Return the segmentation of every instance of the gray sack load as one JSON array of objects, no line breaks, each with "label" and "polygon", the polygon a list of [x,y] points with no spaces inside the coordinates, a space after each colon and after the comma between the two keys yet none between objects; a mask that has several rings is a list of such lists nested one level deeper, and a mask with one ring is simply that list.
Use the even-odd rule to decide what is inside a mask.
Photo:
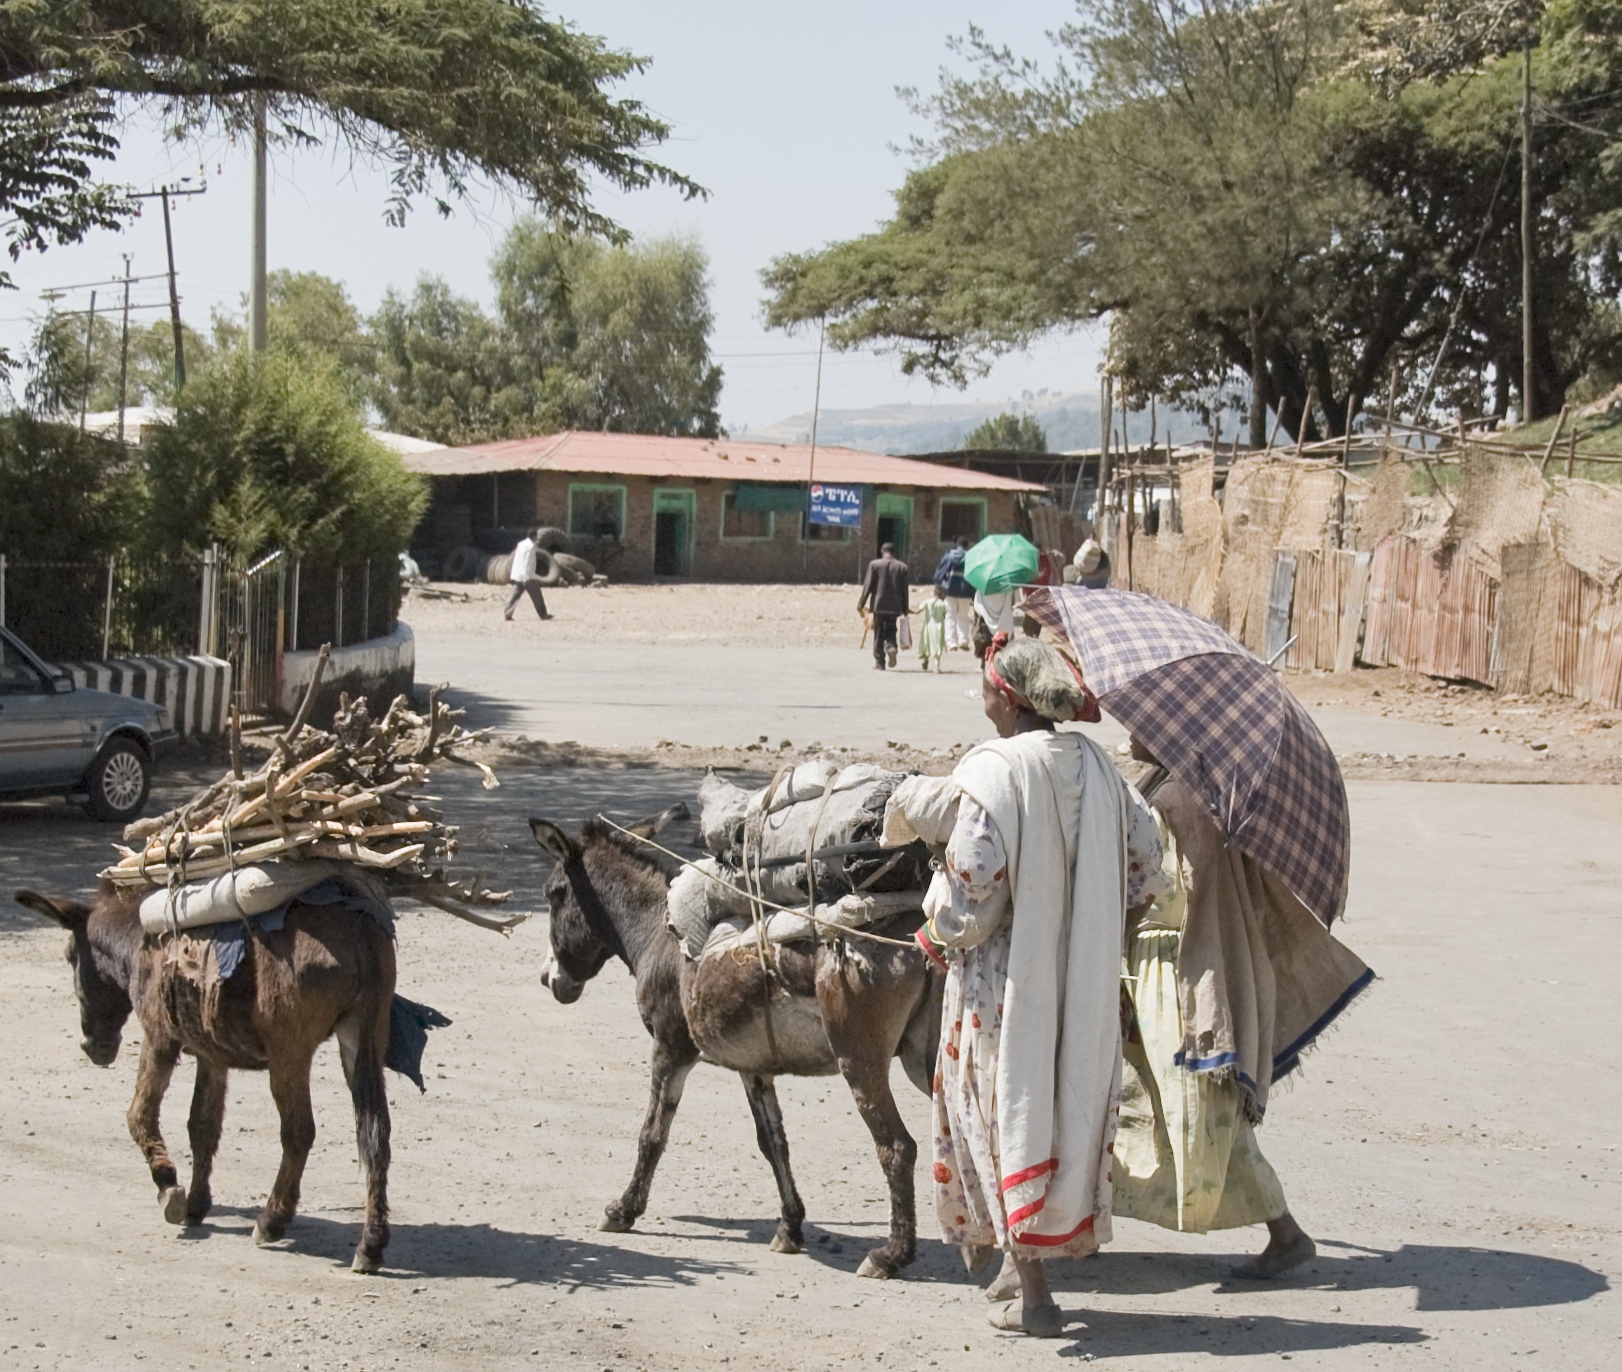
[{"label": "gray sack load", "polygon": [[[882,851],[879,846],[886,804],[905,774],[863,764],[844,766],[819,758],[782,773],[767,787],[750,793],[710,773],[700,788],[700,837],[712,856],[682,871],[670,888],[670,923],[695,959],[717,932],[732,933],[751,920],[753,908],[744,880],[744,864],[758,876],[760,896],[776,904],[804,911],[812,894],[805,855],[812,851],[818,921],[853,928],[920,906],[930,878],[928,851],[920,844]],[[816,935],[808,919],[767,910],[769,939],[779,943]]]}]

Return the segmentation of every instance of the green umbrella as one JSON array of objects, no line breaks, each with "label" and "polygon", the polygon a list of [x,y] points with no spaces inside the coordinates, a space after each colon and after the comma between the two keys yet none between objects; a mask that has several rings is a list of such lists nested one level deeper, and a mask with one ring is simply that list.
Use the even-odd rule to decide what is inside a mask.
[{"label": "green umbrella", "polygon": [[1038,573],[1039,549],[1027,539],[1016,533],[986,536],[977,542],[966,554],[963,576],[978,590],[988,593],[1005,591],[1015,586],[1035,582]]}]

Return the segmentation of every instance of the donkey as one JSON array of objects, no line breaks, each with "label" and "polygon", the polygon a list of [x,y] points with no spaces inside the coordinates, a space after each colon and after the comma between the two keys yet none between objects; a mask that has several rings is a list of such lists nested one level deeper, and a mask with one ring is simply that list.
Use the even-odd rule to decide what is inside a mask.
[{"label": "donkey", "polygon": [[[560,1003],[571,1004],[613,955],[624,961],[634,976],[638,1011],[653,1040],[651,1093],[631,1181],[620,1199],[606,1207],[602,1230],[628,1232],[645,1210],[652,1179],[690,1070],[701,1059],[740,1073],[756,1126],[757,1144],[773,1170],[781,1201],[781,1217],[770,1247],[785,1254],[803,1251],[804,1206],[794,1184],[774,1075],[843,1075],[874,1141],[890,1194],[890,1238],[863,1258],[859,1276],[891,1278],[916,1257],[914,1170],[917,1152],[890,1091],[889,1064],[899,1054],[909,1079],[927,1095],[933,1078],[943,987],[921,951],[851,939],[842,946],[778,946],[770,971],[754,956],[689,962],[666,921],[670,874],[641,847],[595,819],[575,839],[543,818],[529,821],[537,841],[556,861],[545,888],[550,907],[550,955],[542,979]],[[631,828],[645,838],[688,811],[681,804]],[[909,941],[922,915],[898,920],[889,932]]]},{"label": "donkey", "polygon": [[[170,949],[143,935],[137,906],[104,883],[92,906],[23,890],[15,901],[65,927],[80,1013],[83,1051],[96,1066],[110,1066],[119,1051],[124,1026],[133,1008],[143,1031],[134,1096],[127,1115],[129,1131],[146,1158],[164,1217],[170,1224],[199,1224],[211,1209],[210,1174],[221,1135],[229,1069],[266,1070],[281,1122],[282,1166],[253,1230],[257,1244],[279,1241],[296,1211],[305,1164],[316,1134],[308,1081],[314,1052],[335,1033],[356,1116],[358,1146],[367,1177],[365,1221],[351,1267],[359,1273],[377,1272],[389,1237],[386,1188],[390,1156],[390,1119],[383,1077],[396,975],[393,939],[370,915],[336,905],[291,904],[281,930],[251,933],[242,962],[230,978],[206,992],[176,966]],[[196,1059],[196,1076],[188,1126],[193,1161],[189,1187],[182,1189],[159,1127],[160,1105],[182,1050]]]}]

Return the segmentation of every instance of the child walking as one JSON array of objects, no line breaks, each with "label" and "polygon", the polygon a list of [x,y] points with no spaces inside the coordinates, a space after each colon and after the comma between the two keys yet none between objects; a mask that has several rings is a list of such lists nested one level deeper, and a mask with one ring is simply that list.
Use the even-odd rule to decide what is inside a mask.
[{"label": "child walking", "polygon": [[946,627],[950,607],[942,587],[937,585],[933,587],[933,596],[924,601],[919,611],[922,617],[918,639],[922,670],[929,670],[933,661],[934,670],[940,673],[942,660],[946,650]]}]

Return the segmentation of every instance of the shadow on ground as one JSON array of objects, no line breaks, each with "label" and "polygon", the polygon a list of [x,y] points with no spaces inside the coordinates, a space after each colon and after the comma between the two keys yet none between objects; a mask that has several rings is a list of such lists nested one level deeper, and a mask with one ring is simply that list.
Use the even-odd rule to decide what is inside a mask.
[{"label": "shadow on ground", "polygon": [[[510,1230],[486,1224],[393,1223],[382,1278],[477,1278],[517,1285],[558,1285],[570,1290],[657,1286],[683,1287],[712,1276],[747,1275],[748,1267],[683,1255],[650,1254],[628,1246]],[[295,1216],[285,1238],[271,1248],[289,1257],[322,1259],[348,1267],[360,1235],[359,1209],[352,1220],[302,1214]],[[208,1220],[181,1233],[190,1242],[217,1240],[224,1245],[249,1244],[255,1211],[237,1207],[216,1207]]]},{"label": "shadow on ground", "polygon": [[[1284,1277],[1277,1285],[1356,1291],[1409,1287],[1416,1291],[1415,1309],[1425,1312],[1522,1308],[1578,1303],[1610,1289],[1606,1276],[1577,1262],[1520,1252],[1460,1246],[1404,1245],[1388,1252],[1322,1243],[1316,1259]],[[1229,1281],[1229,1272],[1244,1256],[1105,1252],[1080,1264],[1068,1264],[1056,1283],[1063,1289],[1107,1295],[1163,1294],[1212,1285],[1221,1293],[1240,1293],[1259,1289],[1256,1283]],[[1342,1254],[1326,1253],[1324,1248],[1342,1248]]]},{"label": "shadow on ground", "polygon": [[1094,1358],[1184,1353],[1223,1357],[1256,1357],[1374,1345],[1414,1345],[1429,1341],[1421,1330],[1399,1325],[1288,1319],[1267,1316],[1221,1317],[1115,1311],[1080,1308],[1061,1297],[1059,1301],[1066,1314],[1066,1337],[1075,1340],[1060,1349],[1060,1356]]}]

